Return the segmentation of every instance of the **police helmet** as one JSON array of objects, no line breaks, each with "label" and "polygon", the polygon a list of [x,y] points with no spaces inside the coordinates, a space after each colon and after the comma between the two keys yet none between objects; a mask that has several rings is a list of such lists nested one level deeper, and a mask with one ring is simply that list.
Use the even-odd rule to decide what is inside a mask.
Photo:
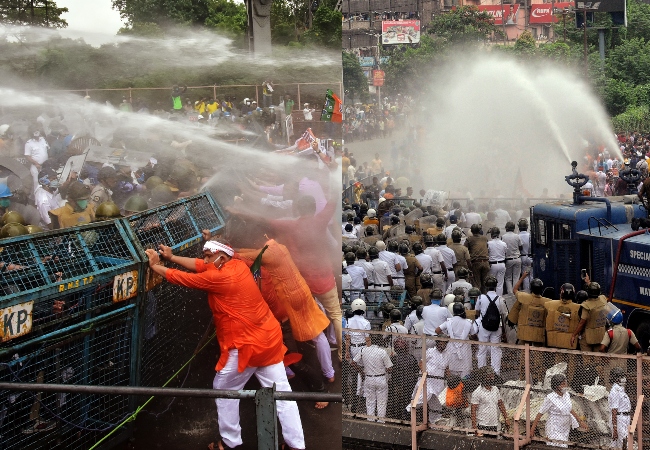
[{"label": "police helmet", "polygon": [[391,225],[398,225],[400,222],[400,220],[398,216],[394,215],[390,217]]},{"label": "police helmet", "polygon": [[359,247],[356,252],[356,256],[358,260],[365,260],[367,253],[366,249],[362,247]]},{"label": "police helmet", "polygon": [[481,291],[477,288],[473,287],[474,288],[469,289],[468,293],[468,297],[473,298],[477,298],[481,295]]},{"label": "police helmet", "polygon": [[389,241],[387,248],[388,248],[388,251],[393,252],[397,252],[399,247],[397,242],[393,240],[394,241]]},{"label": "police helmet", "polygon": [[366,236],[370,236],[374,235],[374,230],[373,226],[370,225],[365,228],[365,230]]},{"label": "police helmet", "polygon": [[561,299],[565,301],[573,301],[575,298],[575,290],[574,286],[570,283],[566,283],[562,285],[561,290],[562,290],[561,295]]},{"label": "police helmet", "polygon": [[124,211],[135,212],[140,212],[144,211],[148,209],[148,204],[144,197],[137,195],[133,195],[127,200],[124,206]]},{"label": "police helmet", "polygon": [[0,220],[0,226],[3,226],[10,223],[18,223],[24,225],[26,224],[25,220],[21,214],[15,211],[7,211],[2,217]]},{"label": "police helmet", "polygon": [[145,181],[145,185],[148,191],[152,191],[156,186],[163,184],[163,180],[160,177],[156,176],[151,176]]},{"label": "police helmet", "polygon": [[449,294],[445,295],[443,302],[441,306],[448,306],[454,303],[456,296],[453,294]]},{"label": "police helmet", "polygon": [[530,285],[531,293],[535,294],[536,295],[542,295],[544,286],[542,280],[538,278],[533,278],[535,279],[531,280]]},{"label": "police helmet", "polygon": [[621,311],[615,305],[608,301],[605,308],[607,312],[606,318],[612,325],[621,324],[623,320],[623,316]]},{"label": "police helmet", "polygon": [[354,311],[366,311],[366,304],[364,301],[360,299],[355,299],[351,304],[351,310]]},{"label": "police helmet", "polygon": [[611,369],[609,378],[610,383],[615,383],[621,380],[621,378],[625,378],[626,376],[625,370],[621,367],[616,366]]},{"label": "police helmet", "polygon": [[28,231],[29,234],[33,234],[43,232],[44,230],[43,228],[37,225],[26,225],[26,227]]},{"label": "police helmet", "polygon": [[427,245],[433,244],[434,242],[434,236],[427,234],[428,235],[424,235],[424,243]]},{"label": "police helmet", "polygon": [[525,218],[521,218],[518,222],[518,228],[520,231],[524,231],[528,229],[528,222]]},{"label": "police helmet", "polygon": [[490,230],[491,237],[494,239],[500,236],[500,231],[498,227],[492,227]]},{"label": "police helmet", "polygon": [[416,309],[416,316],[418,319],[422,319],[422,314],[424,307],[424,305],[419,305]]},{"label": "police helmet", "polygon": [[399,248],[398,248],[400,256],[401,255],[405,255],[409,253],[409,247],[406,243],[403,243],[399,244]]},{"label": "police helmet", "polygon": [[465,289],[461,287],[456,287],[452,292],[454,296],[461,296],[464,298],[465,293]]},{"label": "police helmet", "polygon": [[498,283],[497,278],[491,275],[489,275],[485,278],[484,282],[485,286],[490,289],[493,289],[497,287]]},{"label": "police helmet", "polygon": [[454,243],[458,243],[461,241],[462,237],[462,231],[458,228],[454,228],[452,231],[451,236],[452,240]]},{"label": "police helmet", "polygon": [[384,317],[387,318],[392,310],[396,308],[395,307],[392,303],[388,302],[386,302],[381,305],[380,309]]},{"label": "police helmet", "polygon": [[417,307],[423,304],[423,300],[422,297],[418,296],[413,296],[410,301],[410,306],[412,310],[417,309]]},{"label": "police helmet", "polygon": [[454,302],[457,303],[464,303],[465,298],[464,293],[458,294],[459,293],[455,293],[455,297]]},{"label": "police helmet", "polygon": [[89,187],[81,183],[76,182],[71,184],[71,185],[68,189],[67,198],[71,200],[77,200],[88,199],[90,196],[90,191]]},{"label": "police helmet", "polygon": [[423,248],[421,243],[417,242],[415,244],[414,242],[412,249],[415,255],[419,255],[419,254],[423,253]]},{"label": "police helmet", "polygon": [[28,230],[23,224],[17,223],[8,223],[0,229],[0,237],[1,239],[19,236],[29,234]]},{"label": "police helmet", "polygon": [[375,246],[380,252],[386,250],[386,245],[384,241],[380,240],[378,240],[377,242],[376,240]]},{"label": "police helmet", "polygon": [[162,184],[158,184],[151,192],[151,198],[152,202],[159,204],[164,204],[172,201],[175,197],[171,189],[168,185]]},{"label": "police helmet", "polygon": [[414,227],[410,225],[406,225],[405,229],[405,233],[408,234],[413,234],[415,232],[415,228]]},{"label": "police helmet", "polygon": [[459,279],[467,279],[469,276],[469,271],[468,269],[464,267],[460,267],[458,270],[457,275]]},{"label": "police helmet", "polygon": [[379,251],[377,247],[373,246],[368,250],[368,256],[372,259],[377,259],[379,255]]},{"label": "police helmet", "polygon": [[420,275],[420,282],[422,286],[422,287],[431,286],[433,285],[432,275],[429,273],[424,273]]},{"label": "police helmet", "polygon": [[577,292],[575,296],[575,303],[580,304],[587,300],[589,297],[588,293],[586,291],[582,290],[581,290]]},{"label": "police helmet", "polygon": [[107,201],[100,204],[96,209],[95,214],[96,220],[106,220],[110,219],[123,217],[120,212],[119,207],[115,203],[111,201]]},{"label": "police helmet", "polygon": [[368,209],[367,214],[368,217],[371,218],[375,218],[377,213],[376,214],[376,210],[371,208],[372,209]]},{"label": "police helmet", "polygon": [[445,219],[441,217],[439,217],[436,219],[436,223],[437,227],[443,227],[445,224]]},{"label": "police helmet", "polygon": [[481,232],[482,226],[481,228],[480,224],[472,224],[470,228],[470,232],[471,231],[473,235],[479,235]]},{"label": "police helmet", "polygon": [[601,295],[601,288],[598,282],[590,282],[587,287],[587,292],[589,297],[592,298],[596,298]]},{"label": "police helmet", "polygon": [[354,264],[354,263],[356,260],[356,256],[353,252],[349,251],[345,253],[344,258],[347,264],[350,265]]},{"label": "police helmet", "polygon": [[395,308],[391,310],[389,314],[391,322],[396,322],[401,320],[402,319],[402,315],[400,310]]},{"label": "police helmet", "polygon": [[447,240],[446,236],[444,233],[440,233],[436,238],[437,242],[439,245],[443,245],[446,244]]},{"label": "police helmet", "polygon": [[443,294],[441,289],[437,288],[435,288],[431,290],[430,294],[430,298],[433,299],[440,300],[443,298]]},{"label": "police helmet", "polygon": [[454,317],[455,316],[464,316],[465,314],[465,308],[463,304],[458,302],[457,302],[455,303],[454,303],[452,308]]}]

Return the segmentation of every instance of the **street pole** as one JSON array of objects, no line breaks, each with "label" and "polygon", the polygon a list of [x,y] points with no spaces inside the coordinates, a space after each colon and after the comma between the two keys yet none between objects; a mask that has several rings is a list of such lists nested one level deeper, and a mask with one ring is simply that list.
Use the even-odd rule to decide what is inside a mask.
[{"label": "street pole", "polygon": [[504,44],[505,44],[507,40],[506,27],[505,18],[504,5],[503,0],[501,0],[501,6],[502,18],[501,16],[503,30],[504,40]]},{"label": "street pole", "polygon": [[585,72],[585,76],[588,76],[588,52],[587,31],[587,8],[583,9],[584,15],[584,21],[583,25],[584,29],[584,60]]}]

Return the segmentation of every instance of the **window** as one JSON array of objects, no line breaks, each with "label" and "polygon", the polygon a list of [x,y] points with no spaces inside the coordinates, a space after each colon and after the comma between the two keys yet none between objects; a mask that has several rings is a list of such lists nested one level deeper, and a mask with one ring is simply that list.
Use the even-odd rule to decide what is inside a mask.
[{"label": "window", "polygon": [[546,224],[544,220],[542,219],[538,219],[536,223],[536,243],[540,245],[544,245],[544,247],[547,243],[546,230]]}]

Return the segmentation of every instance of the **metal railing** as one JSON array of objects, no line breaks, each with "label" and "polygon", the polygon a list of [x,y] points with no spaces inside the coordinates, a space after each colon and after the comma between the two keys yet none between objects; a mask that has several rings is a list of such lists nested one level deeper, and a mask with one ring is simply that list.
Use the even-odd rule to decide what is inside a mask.
[{"label": "metal railing", "polygon": [[258,450],[278,450],[278,438],[276,401],[299,401],[342,402],[341,394],[316,392],[297,392],[275,391],[275,384],[269,388],[261,388],[257,390],[225,390],[207,389],[173,388],[132,387],[85,385],[49,384],[37,383],[0,383],[0,390],[65,393],[85,395],[124,396],[144,396],[210,398],[235,399],[254,399],[256,404],[257,434]]}]

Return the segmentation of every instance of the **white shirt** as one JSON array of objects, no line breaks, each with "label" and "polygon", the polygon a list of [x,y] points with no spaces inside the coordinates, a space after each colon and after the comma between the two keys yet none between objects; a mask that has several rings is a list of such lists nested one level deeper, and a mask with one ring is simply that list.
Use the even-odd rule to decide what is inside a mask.
[{"label": "white shirt", "polygon": [[495,225],[501,229],[505,229],[505,225],[507,222],[512,220],[511,217],[508,212],[502,209],[498,209],[494,211],[495,216],[495,220],[494,221]]},{"label": "white shirt", "polygon": [[351,278],[351,289],[365,289],[365,286],[363,280],[368,278],[366,272],[363,267],[355,265],[347,265],[347,271]]},{"label": "white shirt", "polygon": [[[447,352],[439,352],[436,347],[426,349],[426,368],[427,374],[437,377],[445,377],[445,370],[449,365],[449,356]],[[445,380],[437,378],[427,378],[427,394],[430,395],[432,394],[437,395],[445,388]]]},{"label": "white shirt", "polygon": [[347,290],[351,289],[352,278],[351,277],[348,273],[343,273],[341,274],[342,284],[342,288],[343,290]]},{"label": "white shirt", "polygon": [[529,252],[530,244],[530,233],[527,231],[520,231],[519,234],[522,244],[523,249],[522,251],[524,255],[530,256]]},{"label": "white shirt", "polygon": [[431,273],[432,271],[433,262],[431,257],[423,253],[419,253],[421,254],[415,255],[416,260],[419,262],[423,269],[422,273]]},{"label": "white shirt", "polygon": [[313,119],[312,112],[316,111],[312,109],[310,109],[307,107],[306,106],[303,110],[304,120],[307,121],[312,121]]},{"label": "white shirt", "polygon": [[38,186],[34,194],[35,196],[35,205],[39,212],[41,218],[41,222],[48,226],[51,222],[48,212],[58,208],[62,205],[62,200],[58,192],[54,194],[47,191],[42,186]]},{"label": "white shirt", "polygon": [[404,326],[410,333],[410,330],[413,325],[414,324],[418,322],[419,320],[417,317],[416,310],[414,310],[405,318],[404,322]]},{"label": "white shirt", "polygon": [[608,402],[610,409],[616,409],[618,413],[625,412],[631,412],[631,403],[629,397],[626,393],[624,388],[617,383],[614,383],[610,391],[608,398]]},{"label": "white shirt", "polygon": [[379,259],[387,263],[391,273],[389,274],[393,277],[395,277],[397,273],[395,265],[399,264],[399,260],[396,254],[385,250],[379,252]]},{"label": "white shirt", "polygon": [[431,304],[423,308],[422,316],[425,324],[424,327],[424,334],[431,335],[436,335],[435,331],[437,327],[438,327],[448,319],[452,317],[447,308],[445,308],[435,304]]},{"label": "white shirt", "polygon": [[424,251],[425,254],[431,257],[432,261],[432,272],[439,272],[442,270],[440,262],[444,262],[442,255],[438,249],[433,247],[427,247]]},{"label": "white shirt", "polygon": [[488,241],[488,251],[489,261],[492,262],[500,261],[504,261],[506,256],[507,244],[500,239],[496,238]]},{"label": "white shirt", "polygon": [[[520,252],[519,247],[523,246],[521,239],[519,235],[512,232],[507,232],[503,235],[502,240],[506,245],[506,252],[505,257],[510,258],[520,258]],[[488,246],[489,249],[489,243]]]},{"label": "white shirt", "polygon": [[472,394],[471,399],[471,405],[478,405],[476,414],[477,420],[477,424],[483,426],[497,426],[499,421],[499,412],[498,403],[501,398],[498,388],[496,386],[492,386],[489,390],[480,385]]},{"label": "white shirt", "polygon": [[374,345],[363,347],[354,358],[354,362],[364,367],[364,373],[367,375],[384,375],[387,369],[391,368],[393,365],[385,349],[373,344]]},{"label": "white shirt", "polygon": [[375,275],[374,282],[375,286],[383,287],[380,285],[388,285],[388,276],[392,276],[388,265],[386,262],[379,259],[374,259],[372,263],[374,270]]},{"label": "white shirt", "polygon": [[[369,321],[362,315],[353,315],[347,322],[347,326],[346,328],[350,329],[367,330],[371,330],[371,325]],[[349,332],[350,340],[350,344],[365,344],[365,338],[369,336],[369,333],[355,332]]]},{"label": "white shirt", "polygon": [[[487,295],[485,294],[481,295],[477,300],[475,307],[476,310],[480,312],[479,316],[481,317],[486,314],[489,303],[488,295],[493,301],[497,296],[496,291],[488,291]],[[496,305],[502,317],[506,314],[507,311],[506,306],[501,296],[498,296],[498,299],[496,301]]]},{"label": "white shirt", "polygon": [[402,269],[398,272],[396,272],[396,278],[404,278],[404,269],[408,269],[408,265],[405,258],[401,255],[395,254],[396,259],[400,265]]},{"label": "white shirt", "polygon": [[457,259],[454,251],[445,245],[439,245],[438,249],[445,263],[447,270],[449,271],[453,270],[453,265],[457,263]]},{"label": "white shirt", "polygon": [[482,224],[482,220],[481,215],[475,212],[468,212],[465,216],[466,220],[465,224],[467,228],[471,228],[472,225],[477,224]]},{"label": "white shirt", "polygon": [[[452,339],[467,340],[469,335],[473,335],[478,333],[478,327],[474,321],[468,319],[464,319],[459,316],[455,316],[443,322],[440,326],[441,331],[448,335]],[[456,345],[460,343],[451,342],[447,345]]]},{"label": "white shirt", "polygon": [[354,264],[355,266],[359,266],[363,268],[365,270],[367,277],[369,285],[369,287],[374,284],[375,281],[374,268],[371,262],[364,260],[357,260]]},{"label": "white shirt", "polygon": [[30,156],[40,165],[47,161],[48,157],[48,150],[49,146],[43,137],[39,137],[38,139],[33,138],[29,140],[25,143],[24,152],[24,156]]}]

